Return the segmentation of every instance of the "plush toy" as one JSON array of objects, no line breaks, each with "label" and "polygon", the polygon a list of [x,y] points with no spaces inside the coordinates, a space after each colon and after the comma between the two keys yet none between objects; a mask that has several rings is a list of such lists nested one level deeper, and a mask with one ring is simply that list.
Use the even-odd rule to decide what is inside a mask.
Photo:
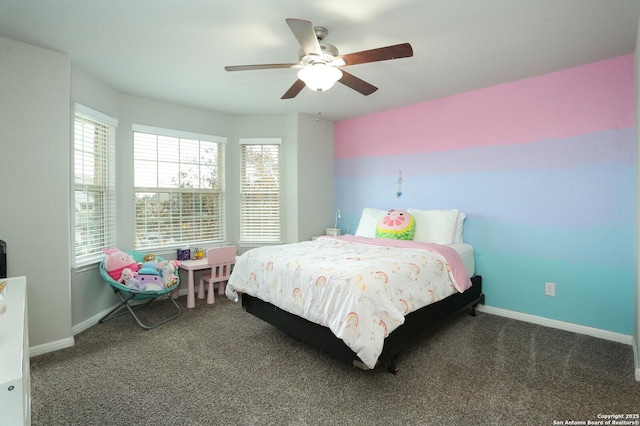
[{"label": "plush toy", "polygon": [[160,272],[162,276],[164,284],[166,288],[170,288],[178,283],[178,278],[175,273],[180,263],[179,261],[175,260],[166,260],[161,263],[161,268]]},{"label": "plush toy", "polygon": [[160,271],[161,267],[161,265],[157,262],[155,254],[146,254],[143,258],[144,262],[140,264],[139,265],[139,270],[149,270]]},{"label": "plush toy", "polygon": [[6,285],[6,282],[2,282],[1,284],[0,282],[0,315],[6,312],[7,306],[6,308],[6,303],[1,293],[4,289]]},{"label": "plush toy", "polygon": [[129,268],[124,268],[122,272],[120,282],[124,284],[129,287],[139,290],[143,290],[143,287],[140,281],[136,277],[138,273]]},{"label": "plush toy", "polygon": [[103,251],[106,255],[104,262],[104,267],[109,276],[115,281],[119,281],[122,275],[123,268],[129,268],[134,272],[138,271],[138,265],[134,260],[132,256],[116,248],[103,249]]},{"label": "plush toy", "polygon": [[159,291],[165,288],[162,278],[158,273],[152,274],[139,273],[138,278],[142,286],[142,291]]},{"label": "plush toy", "polygon": [[150,262],[145,262],[139,265],[139,270],[149,270],[159,272],[161,268],[160,264],[154,261],[148,261]]},{"label": "plush toy", "polygon": [[376,229],[376,238],[385,238],[403,240],[412,240],[415,232],[415,221],[412,215],[408,212],[404,210],[395,210],[391,209],[378,223]]}]

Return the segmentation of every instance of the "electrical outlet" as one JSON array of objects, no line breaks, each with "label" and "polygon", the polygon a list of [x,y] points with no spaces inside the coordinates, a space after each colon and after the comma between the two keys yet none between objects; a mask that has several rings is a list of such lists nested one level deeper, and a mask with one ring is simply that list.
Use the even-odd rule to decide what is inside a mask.
[{"label": "electrical outlet", "polygon": [[546,282],[545,285],[545,295],[548,296],[554,297],[555,296],[556,288],[556,284],[552,282]]}]

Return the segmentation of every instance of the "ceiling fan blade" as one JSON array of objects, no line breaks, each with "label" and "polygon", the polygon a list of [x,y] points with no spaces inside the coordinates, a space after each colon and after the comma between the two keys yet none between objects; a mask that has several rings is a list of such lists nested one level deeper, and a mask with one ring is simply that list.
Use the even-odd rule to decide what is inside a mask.
[{"label": "ceiling fan blade", "polygon": [[286,21],[294,35],[298,41],[306,55],[321,55],[322,51],[312,24],[310,21],[297,19],[287,18]]},{"label": "ceiling fan blade", "polygon": [[341,70],[343,74],[342,78],[338,81],[354,90],[355,90],[364,95],[367,96],[373,93],[378,90],[378,88],[363,80],[343,70]]},{"label": "ceiling fan blade", "polygon": [[225,66],[225,71],[235,71],[256,70],[267,69],[290,68],[297,65],[297,63],[286,63],[282,64],[261,64],[251,65],[229,66]]},{"label": "ceiling fan blade", "polygon": [[298,79],[287,91],[281,98],[282,99],[291,99],[295,97],[305,86],[305,84],[302,80]]},{"label": "ceiling fan blade", "polygon": [[374,49],[347,54],[340,57],[346,61],[346,65],[352,65],[387,60],[409,57],[413,56],[412,46],[408,43],[401,44]]}]

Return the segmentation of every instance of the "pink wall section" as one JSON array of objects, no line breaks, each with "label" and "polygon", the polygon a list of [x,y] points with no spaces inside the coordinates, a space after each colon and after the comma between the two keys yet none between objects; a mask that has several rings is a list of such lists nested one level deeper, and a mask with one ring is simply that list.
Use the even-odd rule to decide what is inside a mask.
[{"label": "pink wall section", "polygon": [[[452,150],[474,146],[511,145],[526,143],[549,138],[560,138],[608,129],[617,129],[633,126],[635,118],[634,93],[628,87],[634,87],[633,66],[633,54],[620,57],[541,76],[465,93],[340,122],[334,125],[335,158],[373,157]],[[487,132],[487,123],[496,123],[491,132]],[[625,106],[621,112],[620,104],[621,100]],[[415,123],[406,127],[407,122]]]},{"label": "pink wall section", "polygon": [[[475,247],[476,272],[483,276],[483,289],[489,306],[630,335],[634,308],[632,300],[635,268],[634,250],[636,151],[634,81],[634,55],[627,55],[591,64],[340,122],[334,124],[334,204],[342,209],[342,232],[355,231],[363,208],[456,208],[465,212],[464,241]],[[553,298],[544,295],[544,282],[558,283],[558,294]],[[402,198],[395,198],[398,170],[403,174]]]}]

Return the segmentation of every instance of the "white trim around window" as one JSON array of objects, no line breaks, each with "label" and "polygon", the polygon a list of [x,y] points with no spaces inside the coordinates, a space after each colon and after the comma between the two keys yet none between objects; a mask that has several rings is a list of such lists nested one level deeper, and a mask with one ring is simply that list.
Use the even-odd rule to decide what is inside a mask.
[{"label": "white trim around window", "polygon": [[240,245],[260,245],[281,243],[282,236],[281,211],[281,138],[240,138],[240,166],[241,170],[240,185]]},{"label": "white trim around window", "polygon": [[226,203],[225,184],[225,146],[227,139],[223,137],[137,124],[133,124],[134,156],[134,183],[133,194],[135,202],[134,225],[134,247],[138,250],[151,250],[192,245],[216,245],[226,241],[225,208]]},{"label": "white trim around window", "polygon": [[75,102],[74,109],[73,154],[73,172],[71,184],[73,196],[71,221],[72,261],[74,268],[80,268],[99,262],[103,257],[103,248],[115,245],[116,232],[115,173],[115,131],[119,120]]}]

